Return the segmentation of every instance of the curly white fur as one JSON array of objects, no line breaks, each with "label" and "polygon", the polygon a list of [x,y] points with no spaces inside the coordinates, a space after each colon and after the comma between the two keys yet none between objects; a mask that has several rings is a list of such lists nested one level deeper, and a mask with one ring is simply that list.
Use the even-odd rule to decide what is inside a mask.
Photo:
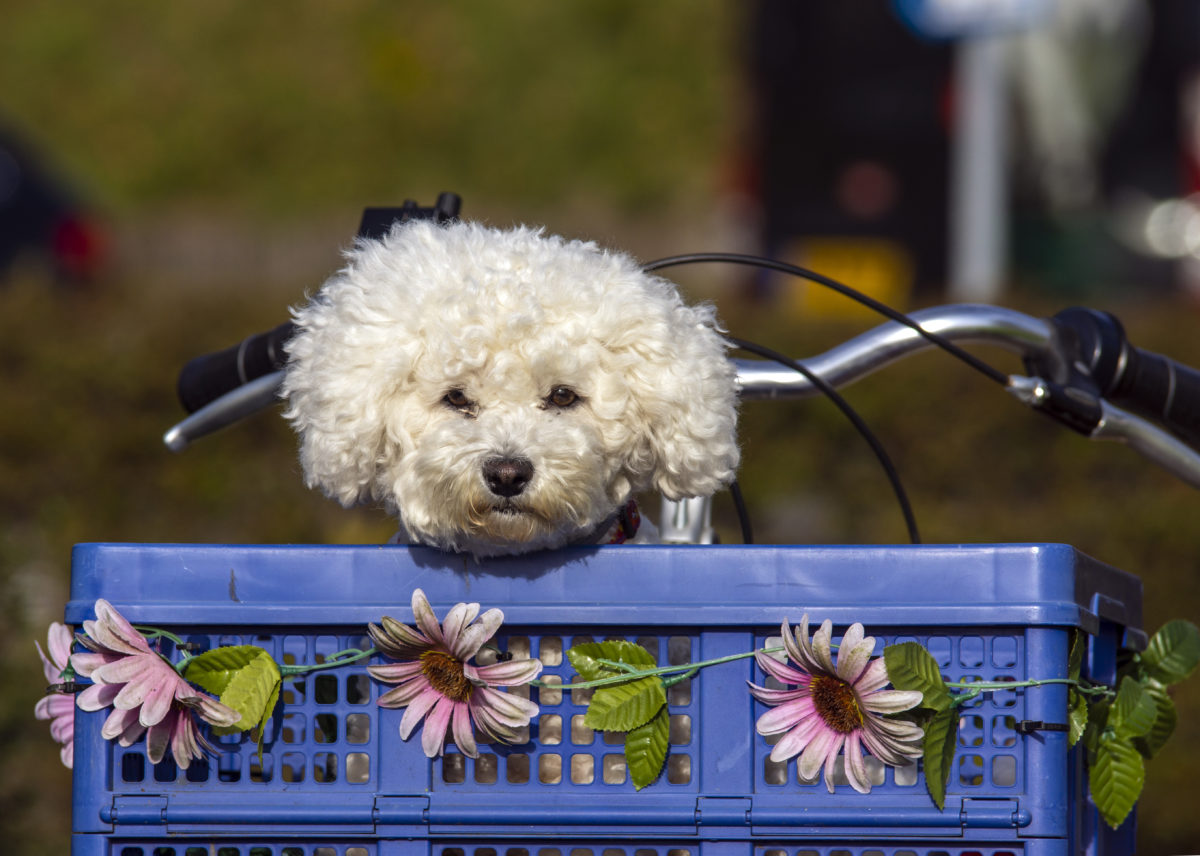
[{"label": "curly white fur", "polygon": [[[373,499],[384,503],[415,542],[486,556],[552,548],[588,538],[638,491],[654,487],[670,499],[707,495],[730,482],[737,464],[735,376],[711,306],[685,306],[673,283],[644,273],[632,257],[522,227],[504,231],[466,222],[441,225],[413,221],[395,227],[384,240],[360,241],[348,255],[348,266],[328,280],[311,303],[293,312],[298,331],[287,347],[290,358],[283,390],[289,418],[301,436],[301,458],[307,483],[346,505]],[[522,462],[519,483],[504,487],[495,480],[495,462]]]}]

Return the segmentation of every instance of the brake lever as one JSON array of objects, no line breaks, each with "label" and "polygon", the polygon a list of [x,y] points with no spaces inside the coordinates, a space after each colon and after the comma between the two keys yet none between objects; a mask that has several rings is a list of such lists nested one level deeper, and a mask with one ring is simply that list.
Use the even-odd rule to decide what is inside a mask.
[{"label": "brake lever", "polygon": [[172,452],[182,452],[195,440],[214,432],[270,405],[276,400],[284,377],[284,371],[277,371],[262,376],[230,391],[196,411],[167,431],[162,438],[164,443]]},{"label": "brake lever", "polygon": [[1016,398],[1039,412],[1051,417],[1093,440],[1109,440],[1123,443],[1193,487],[1200,488],[1200,454],[1172,434],[1149,421],[1121,408],[1102,398],[1080,388],[1054,384],[1041,378],[1014,375],[1010,377],[1007,389]]}]

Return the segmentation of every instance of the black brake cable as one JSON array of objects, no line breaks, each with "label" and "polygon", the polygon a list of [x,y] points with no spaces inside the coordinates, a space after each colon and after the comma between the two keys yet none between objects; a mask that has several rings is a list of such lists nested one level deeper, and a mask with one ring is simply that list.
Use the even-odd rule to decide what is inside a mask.
[{"label": "black brake cable", "polygon": [[754,544],[750,518],[739,484],[736,479],[730,483],[729,488],[730,495],[734,503],[736,512],[739,522],[743,544]]},{"label": "black brake cable", "polygon": [[838,281],[813,271],[788,263],[748,254],[728,253],[693,253],[662,258],[643,265],[643,271],[652,272],[670,267],[696,263],[730,263],[775,270],[817,283],[853,300],[894,321],[912,329],[931,343],[1003,386],[1008,386],[1009,376],[940,335],[926,329],[907,315]]},{"label": "black brake cable", "polygon": [[913,545],[921,543],[914,514],[894,464],[881,443],[862,418],[834,387],[795,360],[762,345],[727,336],[727,340],[736,347],[776,362],[801,374],[838,407],[868,444],[881,464],[901,507],[910,541]]},{"label": "black brake cable", "polygon": [[[941,336],[926,329],[905,314],[846,285],[816,272],[788,263],[753,255],[733,253],[693,253],[662,258],[643,265],[643,271],[652,272],[670,267],[696,263],[730,263],[775,270],[817,283],[872,309],[882,315],[914,330],[928,341],[1001,385],[1008,386],[1007,375]],[[761,345],[730,337],[725,337],[736,347],[774,361],[799,373],[838,407],[868,444],[879,461],[900,505],[911,543],[920,544],[920,538],[912,509],[894,464],[878,439],[858,414],[834,388],[794,359]],[[749,543],[749,522],[739,488],[735,482],[730,489],[742,524],[744,543]]]}]

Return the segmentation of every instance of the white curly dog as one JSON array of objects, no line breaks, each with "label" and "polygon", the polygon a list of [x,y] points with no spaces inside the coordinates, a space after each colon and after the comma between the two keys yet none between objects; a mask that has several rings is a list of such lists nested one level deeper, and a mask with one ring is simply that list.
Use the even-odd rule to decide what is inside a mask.
[{"label": "white curly dog", "polygon": [[397,224],[383,240],[360,240],[347,256],[348,265],[328,280],[309,304],[293,312],[298,331],[287,346],[286,415],[300,434],[305,481],[345,505],[379,500],[401,520],[401,540],[484,557],[580,544],[654,540],[647,523],[633,536],[632,496],[651,487],[671,499],[708,495],[731,482],[738,462],[735,373],[710,305],[686,306],[672,283],[644,272],[630,256],[523,227],[503,230],[466,222]]}]

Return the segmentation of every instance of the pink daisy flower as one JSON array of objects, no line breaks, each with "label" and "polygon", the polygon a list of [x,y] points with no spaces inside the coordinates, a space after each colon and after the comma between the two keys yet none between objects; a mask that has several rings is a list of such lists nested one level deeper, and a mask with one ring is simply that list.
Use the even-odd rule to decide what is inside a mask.
[{"label": "pink daisy flower", "polygon": [[751,695],[774,708],[757,719],[756,730],[764,736],[782,735],[769,757],[778,763],[799,755],[798,768],[801,778],[814,779],[823,766],[825,783],[831,794],[834,789],[832,775],[837,757],[844,749],[846,778],[857,792],[869,794],[871,787],[864,761],[864,750],[889,766],[904,766],[923,754],[923,730],[915,724],[886,717],[915,707],[923,701],[921,692],[885,690],[889,680],[883,658],[871,659],[876,639],[864,636],[862,624],[854,623],[842,638],[835,667],[831,651],[832,624],[827,619],[808,642],[808,615],[803,615],[801,625],[794,635],[786,620],[780,626],[786,656],[796,667],[759,651],[754,657],[764,672],[792,688],[772,689],[750,685]]},{"label": "pink daisy flower", "polygon": [[[39,720],[49,720],[52,739],[61,745],[60,758],[66,768],[73,768],[74,728],[74,717],[75,701],[74,696],[51,691],[35,705],[35,717]],[[73,638],[72,630],[61,623],[55,622],[49,626],[46,651],[35,641],[36,646],[43,665],[45,678],[52,685],[61,683],[63,673],[68,667]]]},{"label": "pink daisy flower", "polygon": [[114,709],[103,725],[101,735],[106,739],[117,739],[121,746],[130,746],[145,733],[147,758],[154,764],[160,763],[169,745],[179,767],[185,769],[205,751],[214,751],[196,729],[193,713],[212,725],[229,726],[242,717],[238,712],[194,688],[180,676],[169,662],[151,648],[146,639],[104,599],[95,604],[96,620],[83,621],[84,635],[78,640],[93,653],[78,653],[71,656],[71,663],[77,673],[92,680],[93,684],[77,696],[76,703],[84,711],[96,711],[111,705]]},{"label": "pink daisy flower", "polygon": [[469,662],[494,635],[504,619],[501,610],[491,608],[476,620],[481,605],[460,603],[452,607],[440,625],[424,593],[418,588],[411,597],[416,630],[385,615],[380,625],[369,625],[369,633],[377,648],[396,663],[367,666],[370,674],[382,682],[399,685],[380,696],[377,704],[386,708],[407,708],[400,724],[400,735],[406,741],[423,718],[422,748],[430,759],[442,754],[448,732],[461,752],[473,758],[479,756],[473,729],[477,728],[487,738],[498,742],[513,743],[518,729],[528,724],[539,708],[532,701],[501,691],[496,688],[527,684],[539,675],[543,666],[538,660],[524,659],[479,666]]}]

